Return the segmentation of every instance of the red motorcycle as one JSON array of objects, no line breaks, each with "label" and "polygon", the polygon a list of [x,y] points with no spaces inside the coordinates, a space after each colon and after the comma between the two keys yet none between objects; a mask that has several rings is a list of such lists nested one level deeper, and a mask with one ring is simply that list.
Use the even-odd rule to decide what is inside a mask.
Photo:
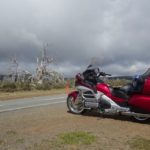
[{"label": "red motorcycle", "polygon": [[102,114],[119,115],[131,116],[136,120],[140,122],[144,122],[150,119],[150,69],[147,70],[144,74],[136,76],[133,80],[131,84],[127,84],[127,85],[120,88],[114,88],[110,86],[98,78],[101,76],[105,76],[110,75],[103,72],[100,72],[99,68],[90,66],[83,74],[77,74],[75,78],[75,86],[77,90],[70,93],[67,98],[67,106],[70,112],[77,114],[81,114],[82,113],[87,109],[94,109],[98,110],[98,112]]}]

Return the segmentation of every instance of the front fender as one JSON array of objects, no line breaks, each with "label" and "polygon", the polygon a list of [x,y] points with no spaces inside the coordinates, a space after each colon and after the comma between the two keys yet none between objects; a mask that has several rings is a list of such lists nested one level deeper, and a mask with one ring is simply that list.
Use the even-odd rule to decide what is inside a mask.
[{"label": "front fender", "polygon": [[67,97],[71,97],[70,96],[74,98],[74,101],[76,99],[79,92],[77,91],[73,91],[67,95],[69,96]]}]

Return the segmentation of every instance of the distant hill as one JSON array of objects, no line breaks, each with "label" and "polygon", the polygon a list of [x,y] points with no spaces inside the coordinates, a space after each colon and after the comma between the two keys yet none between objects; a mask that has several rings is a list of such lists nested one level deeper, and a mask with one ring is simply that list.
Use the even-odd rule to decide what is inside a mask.
[{"label": "distant hill", "polygon": [[111,76],[113,77],[108,77],[108,79],[121,79],[132,80],[133,78],[133,76]]},{"label": "distant hill", "polygon": [[[113,80],[117,79],[121,79],[132,80],[133,78],[133,76],[108,76],[110,77],[107,76],[108,79],[113,79],[111,80],[115,79]],[[64,78],[66,80],[74,80],[74,78],[72,77],[68,78],[70,77],[66,78],[68,77]]]}]

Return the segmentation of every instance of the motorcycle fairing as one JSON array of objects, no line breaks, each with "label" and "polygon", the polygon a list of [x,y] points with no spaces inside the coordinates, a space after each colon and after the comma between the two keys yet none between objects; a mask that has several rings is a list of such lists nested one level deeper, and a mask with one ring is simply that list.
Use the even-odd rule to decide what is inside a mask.
[{"label": "motorcycle fairing", "polygon": [[127,95],[118,89],[116,88],[117,89],[112,88],[108,85],[105,83],[100,83],[99,85],[98,83],[96,87],[98,91],[101,91],[110,98],[114,100],[115,102],[121,106],[124,106],[122,107],[126,106],[126,102],[128,98]]},{"label": "motorcycle fairing", "polygon": [[[79,92],[79,96],[80,94],[83,99],[85,106],[86,107],[98,108],[100,104],[101,106],[101,107],[105,108],[110,113],[117,113],[119,111],[127,111],[130,109],[123,107],[122,107],[119,105],[109,97],[100,91],[99,90],[96,94],[92,89],[82,86],[78,86],[76,87]],[[93,97],[88,97],[90,96],[89,95],[91,96],[92,93]]]},{"label": "motorcycle fairing", "polygon": [[76,91],[71,91],[73,92],[69,93],[68,97],[72,96],[74,98],[74,102],[75,101],[78,95],[78,91],[74,90]]},{"label": "motorcycle fairing", "polygon": [[143,94],[147,94],[150,95],[150,77],[149,77],[146,79],[145,80],[142,92]]},{"label": "motorcycle fairing", "polygon": [[[98,100],[101,96],[102,94],[103,96],[103,93],[99,91],[96,93],[93,91],[93,89],[83,86],[78,86],[76,87],[79,92],[82,91],[81,94],[84,99],[87,99],[95,101],[95,100],[99,101]],[[92,97],[87,97],[90,96]]]},{"label": "motorcycle fairing", "polygon": [[150,113],[150,96],[149,95],[145,95],[135,94],[137,95],[132,95],[129,100],[128,102],[130,106],[134,108],[135,109],[137,109],[143,112],[145,112]]}]

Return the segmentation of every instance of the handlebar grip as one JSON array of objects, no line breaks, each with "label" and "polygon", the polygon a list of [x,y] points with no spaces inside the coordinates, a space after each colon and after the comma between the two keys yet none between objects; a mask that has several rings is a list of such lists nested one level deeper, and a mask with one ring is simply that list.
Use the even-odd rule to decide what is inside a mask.
[{"label": "handlebar grip", "polygon": [[104,72],[100,72],[100,75],[104,76],[109,75],[107,76],[111,76],[111,74],[108,74]]},{"label": "handlebar grip", "polygon": [[111,76],[111,74],[107,74],[105,75]]},{"label": "handlebar grip", "polygon": [[100,72],[101,77],[102,76],[106,76],[106,73],[104,72]]}]

